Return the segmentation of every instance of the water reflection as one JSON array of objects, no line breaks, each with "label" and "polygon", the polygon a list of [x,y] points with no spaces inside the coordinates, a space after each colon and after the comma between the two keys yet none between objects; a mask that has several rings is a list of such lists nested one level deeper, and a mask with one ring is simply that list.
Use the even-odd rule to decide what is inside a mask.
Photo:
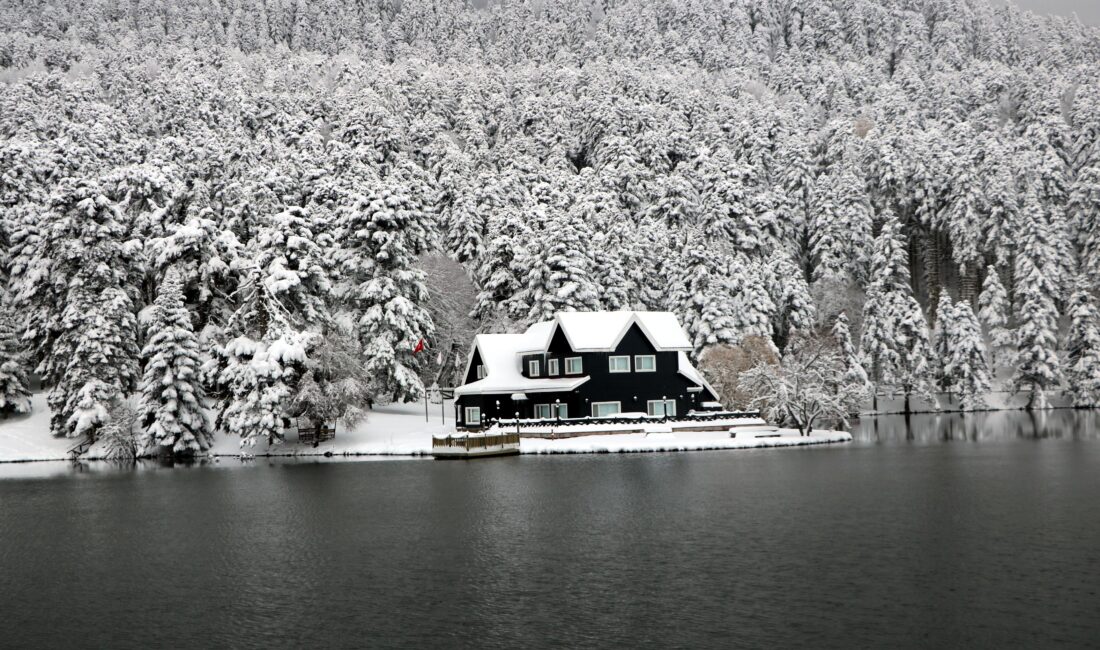
[{"label": "water reflection", "polygon": [[909,442],[928,444],[959,441],[973,442],[1014,439],[1100,439],[1100,410],[1057,409],[1046,411],[1003,411],[968,413],[916,414],[910,416],[894,415],[866,417],[853,424],[852,432],[855,443],[868,443]]}]

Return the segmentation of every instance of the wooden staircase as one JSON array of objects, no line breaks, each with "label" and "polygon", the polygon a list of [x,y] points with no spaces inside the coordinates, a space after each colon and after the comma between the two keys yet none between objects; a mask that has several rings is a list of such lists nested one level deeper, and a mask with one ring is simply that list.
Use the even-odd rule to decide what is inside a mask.
[{"label": "wooden staircase", "polygon": [[71,460],[74,461],[78,460],[83,454],[87,452],[94,443],[94,440],[89,436],[85,435],[74,445],[68,449],[68,454]]}]

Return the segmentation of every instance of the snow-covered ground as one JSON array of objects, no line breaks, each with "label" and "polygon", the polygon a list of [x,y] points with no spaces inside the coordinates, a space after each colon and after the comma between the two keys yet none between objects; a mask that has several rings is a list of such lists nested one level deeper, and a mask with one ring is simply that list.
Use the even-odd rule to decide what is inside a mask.
[{"label": "snow-covered ground", "polygon": [[[242,451],[256,455],[378,455],[399,456],[426,455],[431,452],[431,436],[454,432],[453,405],[448,401],[441,410],[440,404],[429,404],[426,422],[423,403],[388,405],[375,408],[364,422],[351,431],[337,429],[336,437],[316,447],[298,444],[293,430],[283,444],[272,446],[262,443]],[[812,436],[801,437],[794,431],[763,426],[737,428],[737,437],[731,438],[726,431],[708,432],[668,432],[628,434],[592,435],[554,439],[522,438],[520,452],[533,454],[564,453],[641,452],[734,449],[806,445],[851,441],[850,434],[842,432],[816,432]],[[74,440],[53,438],[49,433],[49,411],[45,403],[45,394],[34,395],[34,412],[29,416],[0,420],[0,462],[65,460]],[[237,439],[219,434],[212,453],[222,456],[238,456],[242,450]],[[97,444],[81,458],[102,459],[103,449]]]},{"label": "snow-covered ground", "polygon": [[[678,432],[674,433],[598,435],[559,439],[521,438],[521,453],[532,454],[651,452],[688,451],[782,447],[848,442],[852,439],[851,434],[845,432],[827,431],[816,432],[809,436],[800,436],[796,430],[777,429],[758,431],[738,431],[737,437],[731,438],[727,432]],[[766,437],[756,437],[761,433]]]}]

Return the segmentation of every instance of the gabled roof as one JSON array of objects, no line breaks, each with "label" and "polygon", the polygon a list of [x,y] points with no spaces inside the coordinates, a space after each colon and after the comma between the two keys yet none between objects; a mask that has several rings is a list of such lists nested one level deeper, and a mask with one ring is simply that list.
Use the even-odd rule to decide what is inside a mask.
[{"label": "gabled roof", "polygon": [[702,375],[691,363],[685,352],[678,352],[678,372],[694,383],[699,386],[705,387],[715,399],[719,398],[717,391],[708,383]]},{"label": "gabled roof", "polygon": [[530,339],[521,353],[533,353],[546,351],[556,331],[561,329],[574,352],[609,352],[615,349],[632,325],[637,325],[657,351],[690,351],[692,347],[686,333],[680,325],[675,315],[669,312],[623,311],[608,312],[558,312],[553,320],[538,323],[530,327],[525,334]]},{"label": "gabled roof", "polygon": [[478,334],[469,353],[463,377],[468,377],[475,353],[479,354],[486,371],[484,378],[456,388],[455,395],[571,391],[587,381],[590,377],[525,378],[521,371],[522,355],[545,352],[559,328],[575,352],[609,352],[615,350],[632,325],[637,325],[657,351],[678,351],[678,371],[697,385],[706,387],[712,394],[718,395],[690,363],[685,353],[693,348],[674,314],[666,312],[618,311],[614,312],[560,312],[554,319],[534,324],[521,334]]},{"label": "gabled roof", "polygon": [[589,376],[557,378],[526,378],[521,373],[521,354],[531,339],[530,328],[526,334],[480,334],[475,337],[474,345],[469,354],[464,377],[469,376],[470,368],[476,350],[479,354],[487,373],[484,378],[456,388],[455,395],[529,392],[547,392],[570,391],[589,380]]}]

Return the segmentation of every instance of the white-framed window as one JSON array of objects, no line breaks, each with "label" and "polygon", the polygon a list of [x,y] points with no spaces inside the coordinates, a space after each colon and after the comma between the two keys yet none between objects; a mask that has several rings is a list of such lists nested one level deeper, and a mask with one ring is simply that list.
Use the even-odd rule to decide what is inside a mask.
[{"label": "white-framed window", "polygon": [[612,402],[593,402],[591,405],[592,417],[603,417],[618,414],[621,412],[621,403],[617,401]]},{"label": "white-framed window", "polygon": [[549,376],[555,376],[559,375],[559,359],[550,359],[547,361],[548,373]]},{"label": "white-framed window", "polygon": [[555,404],[556,416],[561,419],[568,419],[568,404]]},{"label": "white-framed window", "polygon": [[676,404],[675,400],[649,400],[647,403],[647,413],[651,416],[663,416],[674,417],[676,414]]},{"label": "white-framed window", "polygon": [[487,374],[486,370],[484,365],[478,363],[476,370],[476,376],[478,380],[485,378]]},{"label": "white-framed window", "polygon": [[565,359],[565,375],[577,375],[583,373],[582,357],[569,357]]},{"label": "white-framed window", "polygon": [[535,407],[535,418],[540,419],[552,419],[552,409],[550,404],[537,404]]},{"label": "white-framed window", "polygon": [[529,376],[534,377],[539,376],[540,372],[540,364],[538,360],[531,360],[528,362]]},{"label": "white-framed window", "polygon": [[635,372],[655,372],[656,368],[655,359],[655,355],[635,355],[634,360],[634,368]]},{"label": "white-framed window", "polygon": [[479,407],[468,407],[464,408],[465,422],[466,426],[480,426],[481,422],[481,413]]},{"label": "white-framed window", "polygon": [[630,356],[609,356],[609,373],[626,373],[630,372]]}]

